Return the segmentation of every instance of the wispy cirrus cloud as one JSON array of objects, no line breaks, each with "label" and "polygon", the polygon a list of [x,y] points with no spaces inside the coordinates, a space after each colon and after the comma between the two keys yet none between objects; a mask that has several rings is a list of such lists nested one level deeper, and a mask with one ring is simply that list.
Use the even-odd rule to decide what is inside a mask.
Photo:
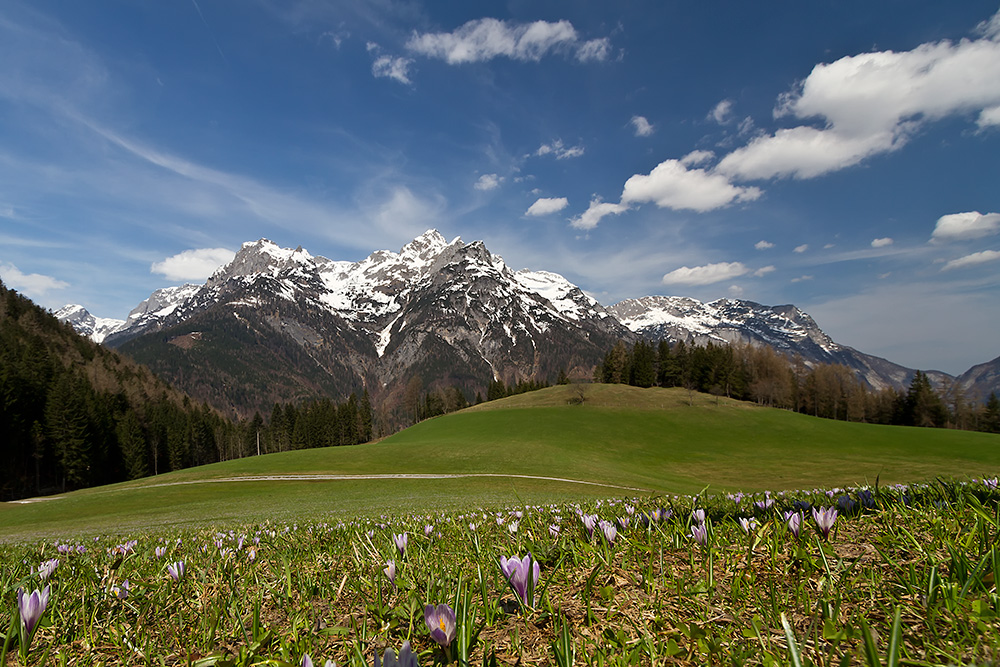
[{"label": "wispy cirrus cloud", "polygon": [[724,281],[747,274],[750,270],[742,262],[734,262],[713,263],[701,266],[691,267],[683,266],[664,275],[662,279],[663,284],[696,286],[712,284]]},{"label": "wispy cirrus cloud", "polygon": [[945,263],[941,270],[946,271],[957,269],[1000,260],[1000,251],[988,250],[978,252],[969,254]]}]

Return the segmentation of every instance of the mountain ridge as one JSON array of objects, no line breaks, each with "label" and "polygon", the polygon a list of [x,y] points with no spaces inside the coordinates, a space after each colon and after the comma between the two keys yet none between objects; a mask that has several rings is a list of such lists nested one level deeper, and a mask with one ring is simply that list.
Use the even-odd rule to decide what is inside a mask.
[{"label": "mountain ridge", "polygon": [[[170,378],[175,372],[156,355],[196,357],[195,347],[227,346],[210,332],[212,326],[230,330],[233,318],[263,347],[295,346],[309,369],[287,375],[290,387],[300,375],[305,386],[367,389],[400,398],[414,376],[426,383],[451,383],[474,395],[489,379],[511,383],[531,378],[553,378],[561,370],[584,379],[614,342],[640,340],[766,344],[788,354],[801,356],[807,365],[833,362],[851,367],[873,389],[905,389],[916,371],[834,342],[808,314],[793,305],[767,306],[740,299],[721,299],[704,303],[688,297],[645,296],[605,307],[560,275],[549,271],[512,270],[481,241],[448,240],[432,228],[401,247],[399,251],[377,250],[358,262],[334,261],[298,248],[283,248],[267,239],[245,242],[232,261],[219,269],[202,285],[189,284],[157,290],[130,312],[126,321],[96,318],[79,306],[65,306],[56,315],[93,339],[138,355]],[[985,398],[1000,375],[987,369],[970,377],[962,376],[967,393]],[[230,354],[233,383],[242,375],[255,375],[250,367],[237,371],[239,354]],[[948,374],[929,370],[928,375],[937,385],[958,381]],[[207,332],[190,330],[196,316]],[[317,369],[334,379],[324,382],[312,373]]]}]

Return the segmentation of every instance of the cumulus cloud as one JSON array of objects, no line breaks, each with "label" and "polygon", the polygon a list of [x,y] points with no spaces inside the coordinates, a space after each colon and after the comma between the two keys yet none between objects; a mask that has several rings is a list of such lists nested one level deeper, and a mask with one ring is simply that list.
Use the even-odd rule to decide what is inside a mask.
[{"label": "cumulus cloud", "polygon": [[643,116],[636,115],[631,118],[630,123],[633,127],[636,136],[646,137],[651,135],[654,131],[654,126]]},{"label": "cumulus cloud", "polygon": [[623,204],[637,204],[651,202],[662,208],[703,212],[723,207],[735,202],[756,200],[762,194],[758,188],[733,186],[725,176],[701,169],[690,169],[678,160],[671,159],[660,163],[648,174],[635,174],[625,182],[621,200]]},{"label": "cumulus cloud", "polygon": [[526,215],[535,217],[547,215],[561,211],[568,206],[568,200],[565,196],[558,198],[539,198],[526,210]]},{"label": "cumulus cloud", "polygon": [[775,244],[764,240],[758,242],[753,246],[758,250],[762,250],[769,249],[775,247]]},{"label": "cumulus cloud", "polygon": [[951,115],[980,112],[980,125],[992,123],[995,108],[1000,107],[1000,38],[992,28],[985,28],[981,39],[927,43],[903,52],[883,51],[844,57],[832,63],[816,65],[808,77],[791,92],[780,97],[775,116],[821,120],[821,127],[806,125],[779,130],[772,135],[759,137],[723,158],[717,169],[734,178],[754,180],[778,177],[810,178],[851,166],[871,156],[899,149],[925,124]]},{"label": "cumulus cloud", "polygon": [[993,127],[1000,126],[1000,106],[995,106],[981,111],[977,120],[978,126],[982,129],[989,127]]},{"label": "cumulus cloud", "polygon": [[593,197],[587,210],[579,216],[571,220],[571,225],[575,228],[587,230],[595,228],[606,215],[618,215],[628,210],[628,206],[620,203],[604,202],[598,197]]},{"label": "cumulus cloud", "polygon": [[450,64],[461,64],[487,61],[499,57],[507,57],[515,60],[536,62],[552,52],[568,53],[581,62],[604,60],[608,57],[611,47],[607,38],[582,41],[573,25],[567,20],[551,22],[541,20],[530,23],[516,23],[490,18],[484,18],[470,21],[451,32],[413,34],[406,44],[406,48],[415,53],[428,57],[441,59]]},{"label": "cumulus cloud", "polygon": [[481,175],[474,185],[473,187],[477,190],[484,191],[489,191],[497,189],[504,179],[496,174],[494,173]]},{"label": "cumulus cloud", "polygon": [[702,266],[690,267],[685,266],[674,270],[663,276],[662,283],[667,284],[674,284],[698,286],[712,284],[734,278],[745,274],[750,270],[740,262],[731,263],[715,263]]},{"label": "cumulus cloud", "polygon": [[208,279],[217,269],[231,261],[235,255],[234,251],[223,248],[204,248],[187,250],[152,264],[150,269],[151,273],[159,274],[173,281],[199,281]]},{"label": "cumulus cloud", "polygon": [[7,286],[33,298],[43,298],[49,291],[63,289],[69,287],[69,283],[63,281],[50,276],[35,273],[25,274],[14,265],[9,263],[0,263],[0,277]]},{"label": "cumulus cloud", "polygon": [[552,155],[559,160],[578,157],[584,155],[584,148],[580,146],[566,147],[561,140],[557,139],[549,144],[542,144],[533,155],[540,156]]},{"label": "cumulus cloud", "polygon": [[893,239],[888,237],[882,238],[877,238],[871,241],[871,248],[880,248],[888,246],[893,244]]},{"label": "cumulus cloud", "polygon": [[1000,213],[992,213],[982,214],[976,211],[943,215],[938,219],[931,237],[932,242],[939,243],[979,238],[1000,233]]},{"label": "cumulus cloud", "polygon": [[413,60],[405,57],[385,55],[378,43],[368,42],[366,46],[369,53],[375,56],[372,66],[372,74],[377,78],[390,78],[407,85],[412,83],[409,77],[409,68],[413,64]]},{"label": "cumulus cloud", "polygon": [[942,271],[946,271],[956,269],[988,262],[1000,260],[1000,251],[988,250],[973,253],[948,262],[942,267]]}]

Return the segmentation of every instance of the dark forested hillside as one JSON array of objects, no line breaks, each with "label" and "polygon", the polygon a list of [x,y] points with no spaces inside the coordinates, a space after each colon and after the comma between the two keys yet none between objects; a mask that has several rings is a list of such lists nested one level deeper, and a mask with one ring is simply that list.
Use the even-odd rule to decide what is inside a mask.
[{"label": "dark forested hillside", "polygon": [[114,482],[232,457],[239,445],[240,430],[213,411],[163,384],[147,369],[76,334],[72,328],[0,283],[0,459],[4,460],[0,480],[0,501]]}]

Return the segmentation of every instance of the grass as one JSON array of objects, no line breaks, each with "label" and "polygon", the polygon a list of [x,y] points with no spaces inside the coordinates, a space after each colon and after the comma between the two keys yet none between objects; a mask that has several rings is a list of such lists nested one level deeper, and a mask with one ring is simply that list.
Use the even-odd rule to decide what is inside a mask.
[{"label": "grass", "polygon": [[[833,422],[675,390],[587,386],[583,405],[569,405],[579,388],[553,387],[425,422],[380,442],[362,446],[283,453],[233,461],[0,509],[0,665],[193,665],[197,667],[300,667],[308,654],[316,664],[369,665],[374,655],[410,642],[421,664],[594,666],[687,665],[894,665],[979,664],[1000,659],[1000,492],[995,477],[1000,464],[1000,437],[982,434]],[[263,475],[350,475],[397,473],[487,473],[568,478],[579,482],[523,477],[423,479],[266,480]],[[530,554],[541,570],[537,585],[522,603],[500,568],[500,558]],[[445,603],[456,613],[456,637],[444,646],[435,643],[424,620],[424,606]],[[30,633],[20,623],[16,591],[45,591],[51,594],[38,628]],[[839,504],[842,510],[828,539],[812,521],[809,508]],[[940,477],[980,480],[889,486],[893,482]],[[695,507],[705,510],[705,542],[697,540]],[[801,531],[794,535],[787,514],[802,510]],[[408,534],[407,549],[398,552],[393,536]],[[880,486],[846,491],[839,487],[875,481]],[[639,493],[579,481],[639,487]],[[390,559],[398,566],[395,582],[385,572]]]},{"label": "grass", "polygon": [[[29,505],[0,504],[0,540],[20,539],[168,525],[221,525],[232,521],[319,520],[332,516],[365,516],[516,503],[535,503],[619,496],[630,486],[653,493],[696,493],[707,486],[715,492],[807,488],[929,479],[939,476],[962,478],[995,474],[1000,468],[1000,439],[995,435],[945,430],[879,426],[831,421],[673,389],[640,389],[618,385],[556,386],[425,421],[380,442],[360,446],[287,452],[225,462],[96,489],[89,489]],[[400,473],[501,474],[561,478],[612,485],[605,487],[519,478],[486,478],[433,480],[371,479],[316,481],[203,482],[207,480],[275,475],[360,475]],[[569,404],[583,390],[584,404]]]},{"label": "grass", "polygon": [[[224,531],[167,529],[134,534],[131,541],[111,537],[0,546],[0,628],[8,627],[1,665],[196,665],[200,667],[301,666],[307,655],[319,666],[327,659],[356,667],[371,664],[372,656],[410,642],[422,665],[734,665],[891,665],[980,664],[1000,657],[1000,602],[995,583],[1000,564],[1000,495],[994,481],[878,489],[867,506],[858,505],[838,517],[828,540],[805,513],[797,536],[783,515],[798,503],[834,503],[826,493],[779,496],[769,509],[754,510],[755,497],[728,496],[619,500],[400,516],[384,519],[318,523],[267,522]],[[526,555],[538,562],[540,575],[523,599],[501,572],[500,558]],[[49,602],[36,632],[20,631],[14,591],[50,591]],[[425,624],[424,605],[447,604],[456,616],[456,634],[439,646]],[[704,544],[694,539],[694,505],[706,511]],[[608,524],[589,532],[583,519],[591,513]],[[392,536],[407,533],[406,550],[398,551]],[[746,532],[736,519],[752,515],[756,522]],[[384,570],[391,559],[396,565],[395,581]],[[860,491],[848,491],[854,501],[864,500]]]}]

